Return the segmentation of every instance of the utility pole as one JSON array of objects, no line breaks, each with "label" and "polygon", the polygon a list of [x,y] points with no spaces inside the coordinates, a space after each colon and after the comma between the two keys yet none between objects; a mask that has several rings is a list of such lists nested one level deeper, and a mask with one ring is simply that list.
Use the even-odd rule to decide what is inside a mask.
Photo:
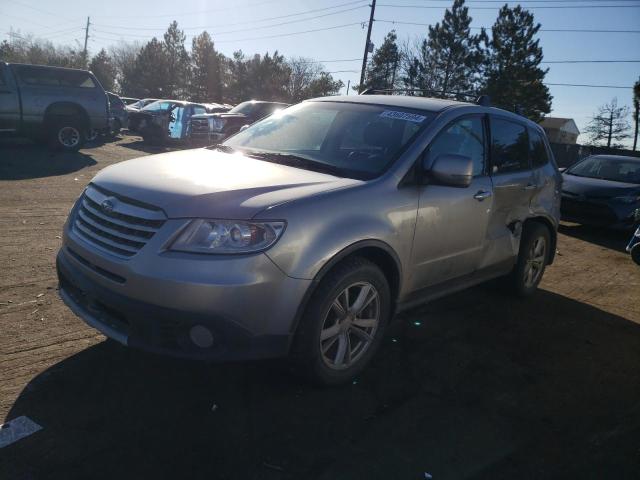
[{"label": "utility pole", "polygon": [[85,67],[87,63],[88,65],[88,56],[87,47],[89,34],[90,18],[91,17],[87,17],[87,21],[85,31],[85,36],[84,45],[83,56],[85,63]]},{"label": "utility pole", "polygon": [[374,16],[375,10],[376,0],[372,0],[370,16],[364,52],[363,60],[359,89],[359,93],[363,90],[363,86],[365,78],[368,54],[369,50],[372,27],[374,20]]},{"label": "utility pole", "polygon": [[350,78],[348,81],[346,93],[347,97],[349,95],[350,83]]}]

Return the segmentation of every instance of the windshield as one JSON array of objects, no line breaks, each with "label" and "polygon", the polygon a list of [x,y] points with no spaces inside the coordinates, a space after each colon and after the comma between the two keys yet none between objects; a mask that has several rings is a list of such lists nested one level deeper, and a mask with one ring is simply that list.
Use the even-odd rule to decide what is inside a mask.
[{"label": "windshield", "polygon": [[170,101],[165,101],[159,100],[161,101],[155,101],[145,106],[142,110],[145,111],[164,111],[168,110],[176,105],[180,105]]},{"label": "windshield", "polygon": [[262,104],[250,101],[241,103],[227,112],[230,113],[239,113],[247,115],[251,113],[262,105]]},{"label": "windshield", "polygon": [[228,139],[224,144],[252,155],[263,155],[267,161],[285,161],[286,157],[304,160],[301,167],[330,169],[342,176],[367,179],[380,175],[429,122],[433,117],[434,113],[395,107],[335,102],[305,102],[276,113]]},{"label": "windshield", "polygon": [[598,156],[593,156],[585,159],[567,170],[568,174],[577,176],[607,180],[626,183],[640,184],[640,160],[617,158]]}]

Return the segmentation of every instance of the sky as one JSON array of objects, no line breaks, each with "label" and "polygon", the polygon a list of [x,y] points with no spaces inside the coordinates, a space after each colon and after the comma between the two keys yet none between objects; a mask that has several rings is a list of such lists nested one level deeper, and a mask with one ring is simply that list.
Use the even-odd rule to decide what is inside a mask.
[{"label": "sky", "polygon": [[[147,41],[154,35],[160,38],[173,19],[186,31],[188,46],[192,37],[205,29],[211,34],[218,50],[229,56],[239,49],[248,54],[278,51],[288,57],[301,56],[323,61],[326,70],[345,83],[358,84],[370,10],[369,1],[339,0],[314,1],[310,0],[183,0],[177,1],[151,0],[0,0],[0,40],[10,40],[10,32],[34,35],[58,44],[82,46],[88,15],[90,19],[88,49],[93,53],[122,41]],[[533,13],[543,29],[635,30],[627,33],[580,33],[542,31],[538,33],[545,61],[588,60],[630,60],[636,63],[550,63],[545,82],[618,86],[627,88],[601,88],[550,86],[553,102],[551,116],[574,118],[581,131],[599,106],[617,96],[620,105],[632,106],[632,85],[640,76],[640,16],[640,0],[524,0],[517,2],[467,0],[473,28],[491,27],[502,4],[521,4]],[[442,19],[445,10],[452,2],[448,0],[378,0],[372,32],[372,41],[378,47],[389,30],[395,29],[400,42],[425,37],[428,26],[402,23],[434,24]]]}]

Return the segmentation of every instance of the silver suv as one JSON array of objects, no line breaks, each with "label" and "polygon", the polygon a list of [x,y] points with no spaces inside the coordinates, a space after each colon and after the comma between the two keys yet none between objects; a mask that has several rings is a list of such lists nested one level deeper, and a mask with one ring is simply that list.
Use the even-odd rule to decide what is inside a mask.
[{"label": "silver suv", "polygon": [[326,385],[347,381],[363,369],[380,346],[384,333],[395,312],[502,275],[514,293],[525,296],[533,293],[554,257],[559,210],[561,180],[542,128],[524,118],[498,109],[466,103],[405,96],[365,95],[315,99],[287,108],[249,127],[217,146],[145,157],[107,167],[92,180],[70,214],[57,260],[61,297],[82,320],[124,345],[177,356],[213,360],[233,360],[288,356],[300,370]]}]

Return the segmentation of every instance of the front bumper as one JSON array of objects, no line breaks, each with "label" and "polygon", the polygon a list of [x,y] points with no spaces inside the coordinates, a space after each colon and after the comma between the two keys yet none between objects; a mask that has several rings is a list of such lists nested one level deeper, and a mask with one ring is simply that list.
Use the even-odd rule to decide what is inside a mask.
[{"label": "front bumper", "polygon": [[632,229],[640,220],[640,209],[638,205],[617,203],[604,201],[584,200],[580,200],[563,195],[561,206],[561,215],[563,220],[580,224],[624,230]]},{"label": "front bumper", "polygon": [[[296,312],[311,281],[288,278],[263,254],[227,258],[153,251],[155,245],[150,243],[134,257],[126,260],[112,258],[88,245],[71,230],[65,227],[65,240],[56,260],[60,295],[69,308],[89,325],[122,344],[147,351],[179,357],[223,361],[279,357],[287,354]],[[197,346],[193,336],[193,327],[210,332],[213,342],[209,347]]]}]

